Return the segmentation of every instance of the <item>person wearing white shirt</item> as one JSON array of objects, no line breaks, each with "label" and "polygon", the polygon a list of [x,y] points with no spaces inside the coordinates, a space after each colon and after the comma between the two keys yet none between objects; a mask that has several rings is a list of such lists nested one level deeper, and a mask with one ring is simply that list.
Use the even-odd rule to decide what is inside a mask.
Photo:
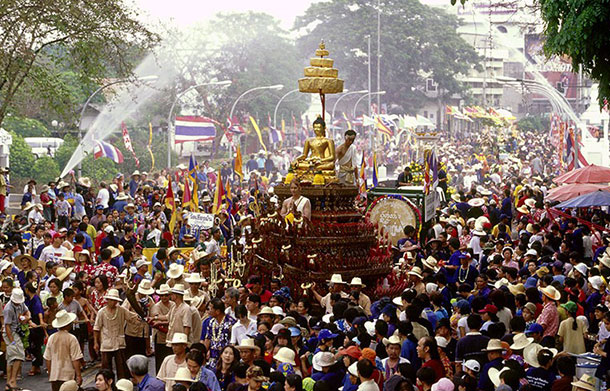
[{"label": "person wearing white shirt", "polygon": [[231,338],[230,343],[235,346],[240,345],[242,340],[252,335],[256,334],[257,330],[257,323],[248,317],[248,311],[244,305],[238,305],[235,309],[235,314],[238,321],[232,326],[231,333]]},{"label": "person wearing white shirt", "polygon": [[107,188],[107,186],[105,182],[101,182],[100,185],[100,189],[98,192],[96,199],[96,204],[98,205],[102,205],[106,210],[109,206],[110,194]]},{"label": "person wearing white shirt", "polygon": [[28,221],[30,224],[33,223],[40,224],[44,223],[45,220],[41,212],[42,208],[38,206],[41,204],[36,204],[28,214]]},{"label": "person wearing white shirt", "polygon": [[374,363],[366,359],[358,360],[357,367],[358,373],[361,383],[357,390],[360,391],[379,391],[379,387],[377,384],[372,378],[375,367]]}]

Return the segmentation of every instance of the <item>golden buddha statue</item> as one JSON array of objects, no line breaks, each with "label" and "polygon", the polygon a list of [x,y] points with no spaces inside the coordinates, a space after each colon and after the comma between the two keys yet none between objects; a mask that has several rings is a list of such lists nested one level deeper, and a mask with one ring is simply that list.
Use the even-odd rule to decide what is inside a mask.
[{"label": "golden buddha statue", "polygon": [[315,174],[321,174],[327,180],[336,178],[335,167],[335,148],[334,141],[326,137],[325,131],[326,127],[325,123],[320,116],[313,123],[313,129],[316,135],[314,138],[310,138],[305,141],[302,155],[295,160],[292,165],[292,170],[297,177],[303,178],[311,180]]}]

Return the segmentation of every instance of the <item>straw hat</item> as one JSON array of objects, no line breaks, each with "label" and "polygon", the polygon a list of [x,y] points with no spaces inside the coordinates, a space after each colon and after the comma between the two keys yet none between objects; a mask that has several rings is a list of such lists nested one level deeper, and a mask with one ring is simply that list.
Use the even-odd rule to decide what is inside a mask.
[{"label": "straw hat", "polygon": [[526,289],[523,283],[520,283],[516,284],[508,284],[508,288],[511,293],[516,296],[516,295],[521,294],[525,294]]},{"label": "straw hat", "polygon": [[407,274],[416,276],[417,277],[421,279],[423,279],[421,267],[420,269],[418,266],[414,266]]},{"label": "straw hat", "polygon": [[23,269],[23,261],[29,261],[30,265],[31,268],[35,268],[38,263],[38,260],[28,254],[22,254],[24,255],[20,255],[13,259],[13,264],[14,262],[15,266],[21,270]]},{"label": "straw hat", "polygon": [[494,385],[496,388],[499,387],[500,383],[500,374],[504,372],[509,370],[509,368],[504,366],[501,370],[491,367],[488,372],[488,376],[490,380]]},{"label": "straw hat", "polygon": [[201,283],[205,281],[206,280],[202,278],[200,273],[191,273],[187,279],[186,277],[185,281],[188,283],[195,283],[193,284]]},{"label": "straw hat", "polygon": [[115,258],[119,256],[120,256],[121,253],[119,249],[113,246],[106,247],[111,251],[111,258]]},{"label": "straw hat", "polygon": [[73,251],[69,250],[63,255],[58,259],[65,261],[70,261],[75,262],[76,260],[74,257],[74,255]]},{"label": "straw hat", "polygon": [[539,288],[540,291],[551,300],[556,301],[560,299],[561,295],[559,291],[554,287],[550,285],[549,286],[541,288]]},{"label": "straw hat", "polygon": [[175,284],[170,290],[171,293],[180,294],[180,295],[184,295],[185,291],[184,286],[183,284]]},{"label": "straw hat", "polygon": [[536,202],[534,199],[530,198],[524,200],[524,204],[529,208],[533,208],[535,206]]},{"label": "straw hat", "polygon": [[556,356],[559,350],[552,348],[546,348],[536,343],[532,343],[525,347],[523,351],[523,355],[524,361],[528,364],[533,367],[539,367],[540,365],[537,358],[538,354],[541,350],[545,350],[549,351],[552,356]]},{"label": "straw hat", "polygon": [[276,316],[275,315],[275,314],[271,308],[267,306],[264,306],[260,311],[257,316],[266,315]]},{"label": "straw hat", "polygon": [[383,338],[383,340],[382,341],[385,346],[392,345],[402,345],[402,343],[400,339],[397,335],[393,335],[388,338]]},{"label": "straw hat", "polygon": [[349,285],[352,286],[356,286],[365,287],[366,285],[362,283],[362,281],[360,277],[353,277]]},{"label": "straw hat", "polygon": [[530,212],[526,205],[519,206],[521,207],[516,208],[518,212],[522,213],[523,214],[529,214]]},{"label": "straw hat", "polygon": [[76,320],[77,316],[78,315],[65,311],[67,310],[59,310],[61,311],[57,312],[56,317],[52,322],[52,324],[53,328],[60,329],[70,324]]},{"label": "straw hat", "polygon": [[333,274],[330,280],[327,280],[328,283],[339,284],[345,284],[347,283],[343,281],[342,278],[341,274]]},{"label": "straw hat", "polygon": [[31,209],[35,206],[35,203],[33,203],[29,201],[28,200],[24,206],[23,210],[26,211],[27,211]]},{"label": "straw hat", "polygon": [[488,343],[487,348],[482,350],[482,351],[489,352],[493,351],[504,350],[504,346],[503,348],[502,343],[499,339],[490,339]]},{"label": "straw hat", "polygon": [[125,379],[119,379],[116,384],[116,386],[117,390],[122,391],[133,391],[133,382],[132,384],[131,380]]},{"label": "straw hat", "polygon": [[451,199],[456,202],[461,202],[461,198],[459,194],[458,193],[454,193],[451,195]]},{"label": "straw hat", "polygon": [[126,200],[129,198],[124,192],[120,192],[117,196],[116,199],[117,201],[121,201]]},{"label": "straw hat", "polygon": [[296,365],[295,360],[295,352],[291,349],[287,347],[283,347],[278,350],[278,351],[273,357],[273,358],[281,363],[287,363],[292,365]]},{"label": "straw hat", "polygon": [[169,343],[174,344],[188,344],[188,337],[186,334],[182,333],[175,333]]},{"label": "straw hat", "polygon": [[423,261],[422,262],[423,266],[431,270],[436,273],[440,270],[440,267],[438,266],[438,262],[434,257],[430,256]]},{"label": "straw hat", "polygon": [[165,295],[170,293],[170,288],[168,284],[161,284],[158,290],[156,290],[156,293],[159,295]]},{"label": "straw hat", "polygon": [[586,374],[583,374],[579,380],[570,384],[574,386],[574,387],[590,391],[595,391],[596,389],[596,382],[595,378],[590,375]]},{"label": "straw hat", "polygon": [[60,388],[59,391],[78,391],[79,389],[79,387],[75,380],[70,380],[63,383]]},{"label": "straw hat", "polygon": [[174,247],[170,247],[167,252],[167,256],[170,257],[173,253],[177,252],[181,252],[182,251],[178,248]]},{"label": "straw hat", "polygon": [[108,300],[112,300],[120,302],[124,301],[120,298],[119,293],[117,289],[109,289],[104,297],[104,299]]},{"label": "straw hat", "polygon": [[499,289],[503,286],[507,286],[509,285],[509,281],[505,278],[501,278],[501,279],[497,281],[494,283],[494,287],[497,289]]},{"label": "straw hat", "polygon": [[239,345],[235,346],[238,350],[255,350],[260,353],[260,347],[258,347],[255,343],[254,339],[250,338],[244,338]]},{"label": "straw hat", "polygon": [[602,265],[607,268],[610,268],[610,257],[606,252],[600,259],[599,257],[600,263],[600,265]]},{"label": "straw hat", "polygon": [[125,209],[135,209],[135,205],[131,202],[127,204],[124,208]]},{"label": "straw hat", "polygon": [[181,277],[184,272],[184,266],[176,263],[174,263],[169,266],[169,268],[167,272],[167,276],[172,279],[177,279]]},{"label": "straw hat", "polygon": [[176,372],[174,377],[170,378],[166,378],[166,380],[171,380],[175,382],[188,382],[192,383],[196,381],[191,378],[190,370],[189,369],[185,367],[180,367],[182,368],[178,368]]},{"label": "straw hat", "polygon": [[137,293],[139,293],[143,295],[152,295],[155,291],[152,287],[152,283],[151,281],[147,279],[142,279],[144,280],[141,280],[138,286]]},{"label": "straw hat", "polygon": [[480,207],[484,205],[485,204],[485,200],[482,198],[474,198],[470,200],[469,199],[468,204],[472,207]]},{"label": "straw hat", "polygon": [[67,268],[63,267],[58,267],[56,271],[57,279],[60,279],[58,280],[62,281],[67,277],[68,277],[73,270],[75,268],[71,267]]},{"label": "straw hat", "polygon": [[82,177],[78,179],[78,184],[84,187],[89,188],[91,187],[91,182],[90,178],[86,177]]},{"label": "straw hat", "polygon": [[513,339],[513,343],[510,347],[511,350],[521,350],[530,345],[534,340],[534,338],[528,337],[523,333],[518,333],[520,334],[515,335]]}]

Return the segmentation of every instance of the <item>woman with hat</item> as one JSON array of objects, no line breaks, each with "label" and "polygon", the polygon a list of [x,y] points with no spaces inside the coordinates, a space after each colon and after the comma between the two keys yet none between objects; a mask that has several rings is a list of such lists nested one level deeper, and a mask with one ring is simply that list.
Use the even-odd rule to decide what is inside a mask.
[{"label": "woman with hat", "polygon": [[569,301],[561,305],[568,313],[569,317],[560,323],[558,331],[559,341],[563,346],[563,351],[573,354],[581,354],[586,352],[584,335],[587,330],[587,327],[582,319],[577,316],[578,306],[573,301]]},{"label": "woman with hat", "polygon": [[543,337],[549,340],[549,341],[552,344],[548,346],[554,346],[554,339],[557,333],[559,326],[559,317],[556,305],[556,302],[562,297],[559,291],[551,285],[539,289],[542,294],[543,308],[535,323],[540,324],[544,331]]},{"label": "woman with hat", "polygon": [[80,346],[76,337],[70,333],[73,323],[76,319],[76,315],[61,309],[57,314],[55,319],[52,323],[53,328],[59,330],[49,337],[44,354],[49,375],[49,379],[53,391],[58,390],[65,381],[74,380],[79,384],[82,384],[81,369],[81,365],[80,360],[84,357]]}]

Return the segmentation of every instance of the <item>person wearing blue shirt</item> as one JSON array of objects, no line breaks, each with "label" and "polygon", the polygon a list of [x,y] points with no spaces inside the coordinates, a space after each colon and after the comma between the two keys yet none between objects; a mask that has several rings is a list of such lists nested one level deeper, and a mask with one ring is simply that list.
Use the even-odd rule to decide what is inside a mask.
[{"label": "person wearing blue shirt", "polygon": [[73,198],[72,196],[74,203],[73,208],[74,216],[80,220],[84,216],[86,215],[85,204],[84,198],[83,198],[82,194],[78,193],[74,193]]},{"label": "person wearing blue shirt", "polygon": [[205,384],[210,391],[221,391],[220,384],[214,372],[211,370],[205,367],[205,355],[208,353],[204,351],[205,346],[201,346],[191,350],[186,356],[187,367],[191,373],[191,377],[193,377],[199,382]]},{"label": "person wearing blue shirt", "polygon": [[117,210],[119,213],[124,211],[125,206],[127,206],[128,202],[127,203],[128,196],[123,193],[119,193],[119,194],[116,198],[114,203],[112,207],[112,209]]},{"label": "person wearing blue shirt", "polygon": [[87,227],[87,223],[83,222],[80,222],[78,228],[78,233],[82,234],[85,240],[83,247],[83,249],[87,249],[87,250],[93,247],[93,242],[90,236],[86,233]]},{"label": "person wearing blue shirt", "polygon": [[137,391],[165,391],[165,383],[155,377],[151,377],[148,373],[148,357],[141,355],[134,355],[127,360],[127,365],[132,377],[135,381]]},{"label": "person wearing blue shirt", "polygon": [[495,388],[492,382],[489,377],[489,370],[492,368],[500,369],[503,365],[503,359],[502,355],[503,351],[502,345],[500,340],[496,339],[491,339],[488,343],[487,349],[482,350],[487,352],[487,357],[489,361],[483,367],[481,371],[479,380],[478,385],[478,390],[483,391],[493,391]]},{"label": "person wearing blue shirt", "polygon": [[138,189],[140,180],[140,174],[138,170],[136,170],[132,175],[129,184],[129,191],[131,198],[135,197],[135,195]]}]

